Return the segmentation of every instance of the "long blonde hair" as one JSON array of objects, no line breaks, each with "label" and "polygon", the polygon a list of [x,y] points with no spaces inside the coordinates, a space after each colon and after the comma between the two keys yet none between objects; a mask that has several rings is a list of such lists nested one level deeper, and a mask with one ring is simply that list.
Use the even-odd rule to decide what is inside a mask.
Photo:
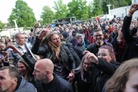
[{"label": "long blonde hair", "polygon": [[61,36],[59,34],[55,32],[52,32],[46,36],[44,40],[45,43],[48,44],[52,51],[52,53],[53,51],[55,55],[57,58],[60,52],[60,45],[59,47],[56,45],[51,41],[51,37],[56,34],[60,36],[59,37]]},{"label": "long blonde hair", "polygon": [[106,82],[105,88],[105,92],[123,92],[124,89],[127,81],[128,81],[130,71],[134,69],[138,69],[138,58],[133,58],[135,59],[129,59],[131,60],[123,61],[125,62],[121,65],[120,66],[116,71],[112,77]]}]

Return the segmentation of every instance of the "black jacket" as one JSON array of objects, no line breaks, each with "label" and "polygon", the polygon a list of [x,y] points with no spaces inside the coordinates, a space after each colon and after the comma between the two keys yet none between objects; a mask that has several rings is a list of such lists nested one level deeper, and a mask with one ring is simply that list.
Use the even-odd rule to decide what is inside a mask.
[{"label": "black jacket", "polygon": [[27,76],[28,78],[28,80],[26,81],[33,83],[35,86],[34,76],[32,74],[34,70],[34,66],[36,61],[35,59],[29,57],[27,53],[24,53],[24,55],[22,55],[22,57],[27,65],[28,71],[29,71]]},{"label": "black jacket", "polygon": [[84,49],[85,51],[85,46],[84,48],[83,44],[77,44],[74,48],[75,52],[77,53],[80,58],[81,59],[82,59],[84,55],[83,54]]},{"label": "black jacket", "polygon": [[[128,60],[133,58],[138,57],[138,37],[134,37],[130,31],[129,29],[132,17],[127,17],[127,15],[124,19],[124,21],[122,29],[123,35],[126,43],[125,50],[124,54],[122,58],[122,61]],[[135,27],[134,30],[137,30]]]},{"label": "black jacket", "polygon": [[121,64],[117,62],[111,62],[109,63],[103,60],[104,59],[99,59],[99,63],[93,67],[95,67],[93,74],[92,72],[93,76],[92,81],[92,85],[90,89],[91,89],[90,92],[102,92],[102,90],[106,82],[114,73],[119,66]]},{"label": "black jacket", "polygon": [[68,43],[65,44],[69,49],[71,51],[71,55],[72,54],[75,61],[76,68],[77,67],[78,67],[81,61],[81,59],[77,53],[75,51],[72,44],[68,42]]},{"label": "black jacket", "polygon": [[[41,40],[40,40],[36,37],[35,41],[32,47],[32,51],[34,54],[41,55],[45,58],[48,58],[52,60],[53,62],[55,58],[54,52],[52,52],[50,47],[46,44],[42,46],[39,47],[39,46],[41,42]],[[60,55],[60,60],[64,62],[63,63],[67,69],[68,70],[70,71],[75,68],[75,62],[73,57],[72,54],[67,46],[63,45],[62,44],[60,53],[59,57]]]},{"label": "black jacket", "polygon": [[54,76],[54,80],[51,82],[47,84],[41,83],[43,82],[38,82],[36,88],[37,88],[37,92],[73,92],[72,85],[68,82],[60,77],[61,76],[55,75]]},{"label": "black jacket", "polygon": [[[88,71],[86,71],[80,68],[81,69],[75,70],[74,69],[75,73],[75,76],[72,82],[74,90],[74,92],[93,92],[91,90],[91,86],[93,86],[92,83],[94,81],[92,81],[94,78],[93,72],[95,71],[95,67],[92,66],[90,70]],[[77,90],[76,88],[77,85]]]},{"label": "black jacket", "polygon": [[[97,46],[96,43],[93,43],[89,45],[87,49],[87,50],[96,55],[97,54],[100,47],[101,46]],[[104,42],[103,46],[104,45],[112,46],[113,45],[107,42]]]}]

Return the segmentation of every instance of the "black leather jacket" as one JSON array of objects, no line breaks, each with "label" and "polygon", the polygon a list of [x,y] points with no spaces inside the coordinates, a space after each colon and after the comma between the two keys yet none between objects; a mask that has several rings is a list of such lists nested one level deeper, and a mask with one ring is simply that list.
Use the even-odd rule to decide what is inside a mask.
[{"label": "black leather jacket", "polygon": [[[39,40],[36,36],[36,38],[32,47],[32,52],[35,54],[44,56],[42,57],[44,58],[48,58],[52,60],[53,61],[55,57],[55,56],[50,47],[46,44],[42,46],[40,46],[41,40]],[[75,68],[75,62],[73,57],[68,47],[64,45],[62,45],[61,47],[60,56],[59,54],[60,59],[63,63],[67,69],[68,70],[70,71]]]}]

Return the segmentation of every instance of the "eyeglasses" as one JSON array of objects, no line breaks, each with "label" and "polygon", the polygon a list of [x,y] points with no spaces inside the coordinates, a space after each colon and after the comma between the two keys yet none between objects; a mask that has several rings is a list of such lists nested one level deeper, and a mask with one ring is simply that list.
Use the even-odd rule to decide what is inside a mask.
[{"label": "eyeglasses", "polygon": [[89,63],[83,62],[84,65],[91,66],[91,63]]},{"label": "eyeglasses", "polygon": [[103,53],[98,53],[97,56],[107,56],[107,54]]},{"label": "eyeglasses", "polygon": [[28,37],[25,37],[25,39],[28,39]]},{"label": "eyeglasses", "polygon": [[100,37],[104,35],[101,34],[99,35],[94,35],[94,37]]}]

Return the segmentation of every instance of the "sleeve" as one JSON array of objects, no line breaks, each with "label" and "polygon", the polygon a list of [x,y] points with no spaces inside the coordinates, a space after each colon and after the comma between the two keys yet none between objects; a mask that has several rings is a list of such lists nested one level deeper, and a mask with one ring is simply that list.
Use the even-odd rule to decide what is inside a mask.
[{"label": "sleeve", "polygon": [[67,46],[64,46],[64,48],[67,54],[68,54],[69,60],[71,67],[71,69],[75,69],[76,68],[75,61],[71,52]]},{"label": "sleeve", "polygon": [[46,48],[47,50],[46,46],[42,46],[40,47],[41,40],[36,37],[36,38],[33,44],[32,49],[31,48],[32,53],[39,55],[44,55],[46,52]]},{"label": "sleeve", "polygon": [[133,36],[130,31],[129,27],[130,27],[132,17],[127,17],[127,15],[124,19],[122,30],[123,35],[126,42],[129,43],[133,41],[134,40]]},{"label": "sleeve", "polygon": [[34,66],[36,61],[34,61],[36,60],[29,57],[27,57],[29,56],[25,53],[22,57],[29,66],[30,67],[30,71],[33,72],[34,70]]},{"label": "sleeve", "polygon": [[97,66],[100,70],[110,75],[111,75],[115,72],[118,67],[119,67],[120,63],[116,62],[113,63],[109,62],[111,63],[104,61],[106,60],[100,59],[99,58],[99,62]]}]

